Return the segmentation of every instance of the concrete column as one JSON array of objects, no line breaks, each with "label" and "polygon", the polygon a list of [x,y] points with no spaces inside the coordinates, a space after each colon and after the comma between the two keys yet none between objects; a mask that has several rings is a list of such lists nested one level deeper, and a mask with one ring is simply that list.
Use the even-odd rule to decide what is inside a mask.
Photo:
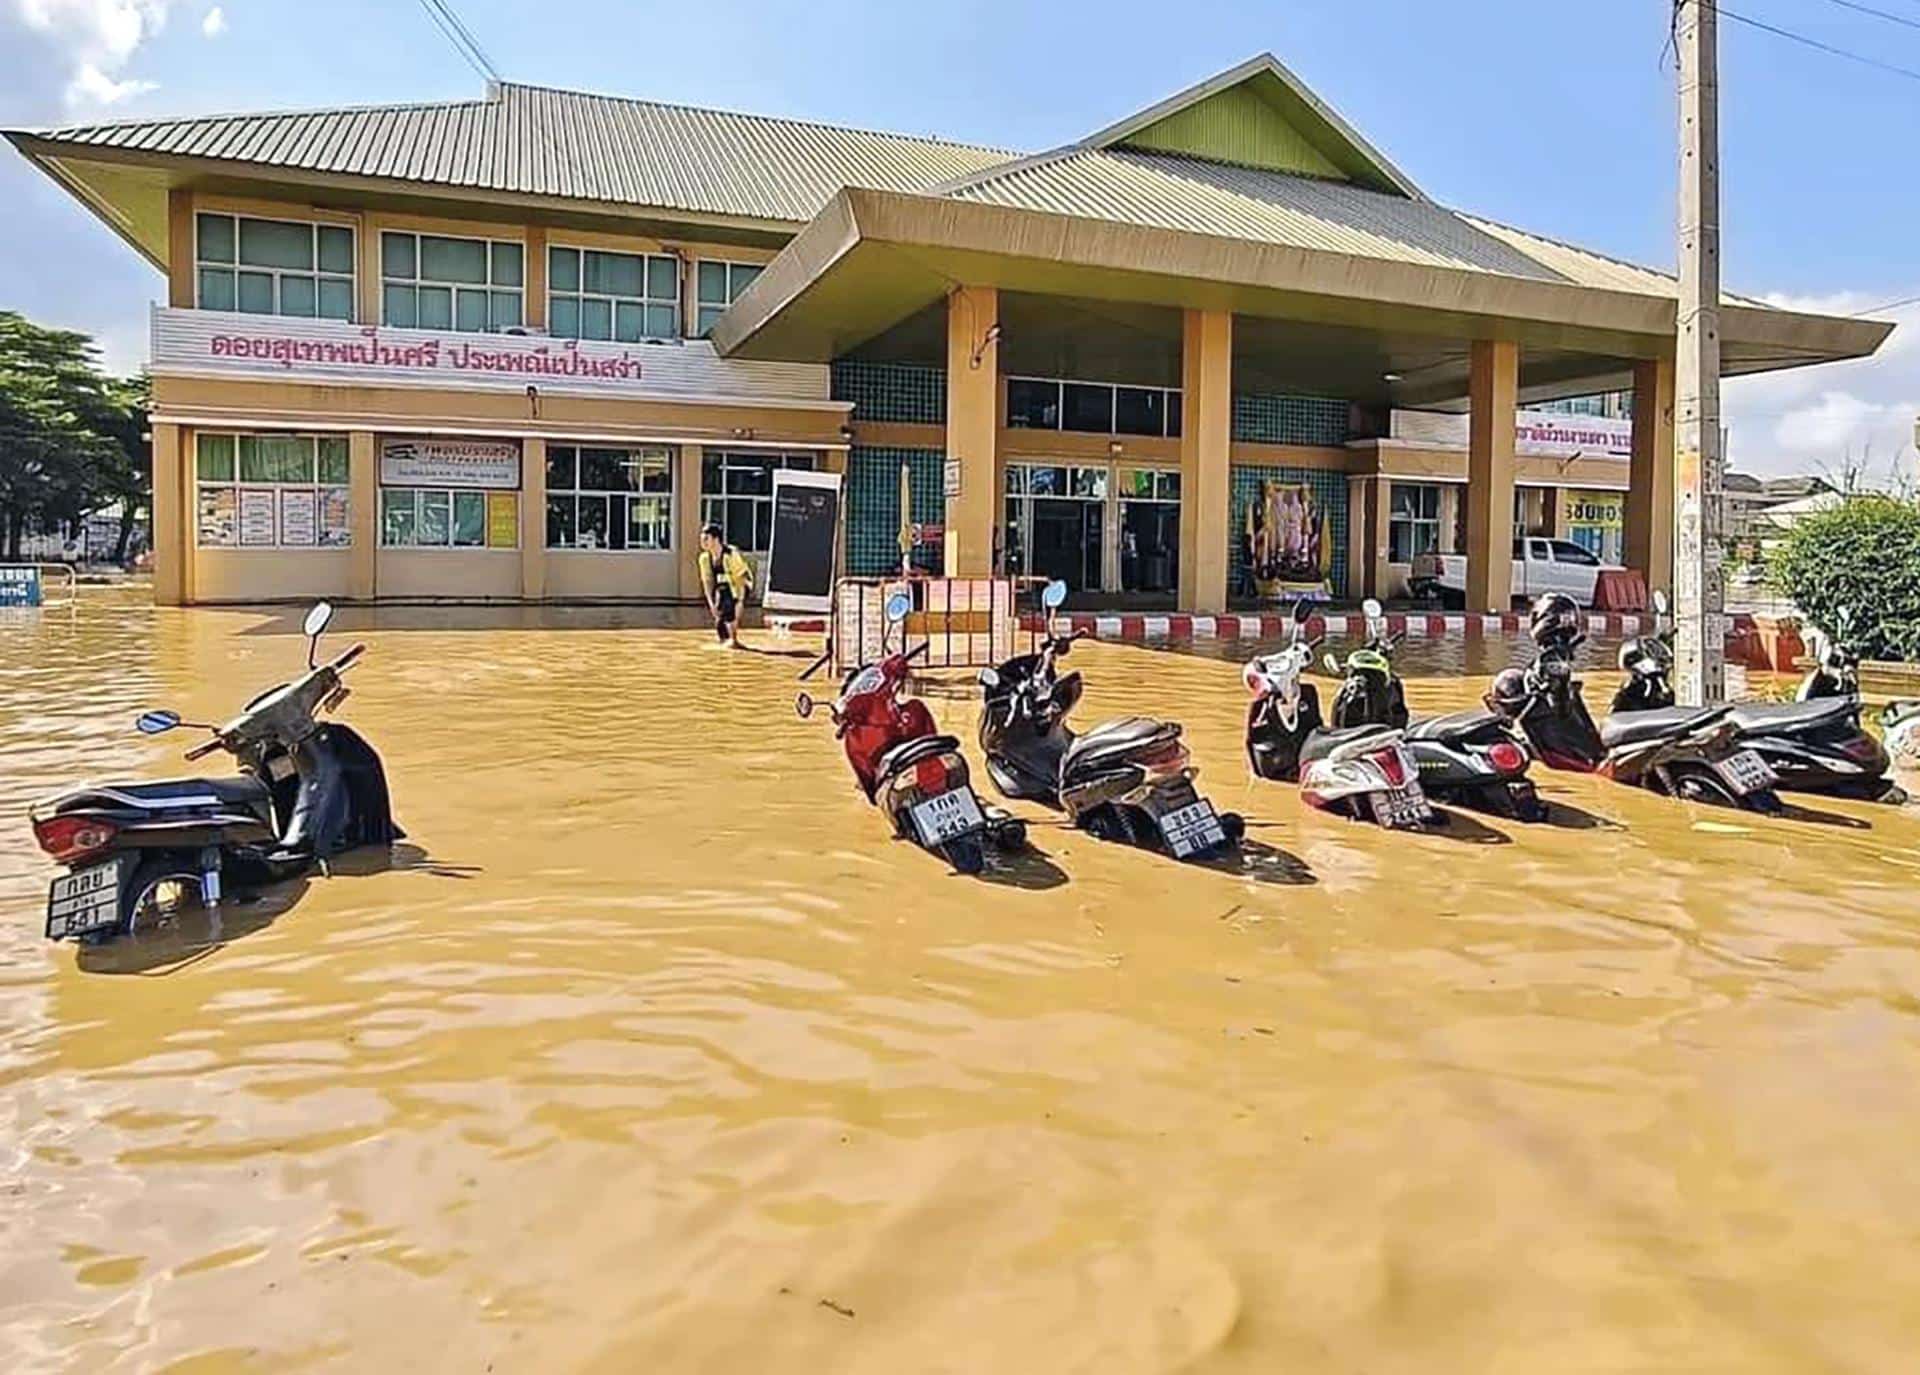
[{"label": "concrete column", "polygon": [[1570,539],[1573,505],[1573,489],[1562,486],[1548,491],[1545,498],[1552,506],[1551,530],[1555,539],[1565,540]]},{"label": "concrete column", "polygon": [[349,594],[354,600],[373,601],[377,596],[380,521],[378,508],[379,484],[378,446],[375,434],[369,431],[352,431],[349,435],[349,499],[351,536]]},{"label": "concrete column", "polygon": [[701,489],[704,448],[699,445],[682,445],[675,477],[674,555],[678,562],[678,594],[681,599],[699,602],[704,596],[697,569],[698,537],[703,524],[701,516]]},{"label": "concrete column", "polygon": [[1439,552],[1449,554],[1460,553],[1456,536],[1463,491],[1458,485],[1449,483],[1440,486],[1439,513]]},{"label": "concrete column", "polygon": [[548,235],[545,226],[534,225],[527,227],[524,247],[525,259],[523,277],[523,322],[528,328],[545,329],[548,325],[547,301],[548,293]]},{"label": "concrete column", "polygon": [[1191,309],[1184,311],[1182,373],[1183,396],[1180,453],[1182,476],[1180,560],[1178,604],[1181,610],[1199,613],[1223,613],[1227,606],[1227,583],[1232,536],[1230,484],[1232,315],[1229,311]]},{"label": "concrete column", "polygon": [[1348,480],[1348,535],[1345,595],[1348,600],[1359,600],[1366,596],[1371,569],[1367,514],[1374,477],[1363,475],[1349,475]]},{"label": "concrete column", "polygon": [[1470,383],[1470,421],[1467,504],[1467,610],[1502,614],[1511,608],[1511,548],[1514,506],[1515,437],[1519,350],[1514,342],[1476,339],[1471,346]]},{"label": "concrete column", "polygon": [[187,473],[181,426],[167,423],[151,424],[152,489],[151,506],[153,553],[153,594],[156,605],[177,606],[185,604],[186,565],[193,552],[193,524],[190,510],[192,486]]},{"label": "concrete column", "polygon": [[523,442],[521,509],[521,597],[529,602],[543,600],[546,594],[546,496],[545,479],[547,441],[543,438],[525,438]]},{"label": "concrete column", "polygon": [[168,191],[168,306],[176,308],[192,308],[196,305],[197,279],[195,256],[195,223],[192,191],[177,187]]},{"label": "concrete column", "polygon": [[946,498],[944,562],[947,577],[983,577],[991,573],[995,511],[995,485],[999,380],[998,353],[998,291],[990,287],[958,287],[949,294],[947,308],[947,385],[946,458],[960,463],[960,492]]},{"label": "concrete column", "polygon": [[1625,565],[1642,572],[1650,589],[1672,590],[1673,579],[1674,489],[1675,465],[1674,417],[1675,379],[1673,363],[1667,359],[1636,363],[1629,492],[1624,507]]}]

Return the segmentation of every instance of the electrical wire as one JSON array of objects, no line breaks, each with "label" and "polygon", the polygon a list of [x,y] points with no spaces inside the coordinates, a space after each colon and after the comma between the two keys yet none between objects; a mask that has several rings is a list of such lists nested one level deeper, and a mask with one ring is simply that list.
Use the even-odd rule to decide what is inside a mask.
[{"label": "electrical wire", "polygon": [[1920,18],[1893,13],[1862,3],[1857,0],[1828,0],[1828,2],[1841,8],[1882,19],[1893,23],[1920,30]]},{"label": "electrical wire", "polygon": [[497,82],[503,79],[498,70],[470,32],[453,11],[448,0],[419,0],[420,6],[453,46],[458,54],[484,79]]},{"label": "electrical wire", "polygon": [[1732,11],[1720,4],[1714,7],[1719,16],[1832,55],[1846,59],[1915,81],[1920,81],[1920,71],[1890,63],[1826,43],[1803,34]]}]

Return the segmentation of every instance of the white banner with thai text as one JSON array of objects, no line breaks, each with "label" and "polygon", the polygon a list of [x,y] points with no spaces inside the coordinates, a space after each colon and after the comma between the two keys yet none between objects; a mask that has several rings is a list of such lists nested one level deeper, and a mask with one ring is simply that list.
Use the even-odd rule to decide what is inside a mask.
[{"label": "white banner with thai text", "polygon": [[[1529,456],[1562,458],[1575,457],[1630,459],[1632,448],[1632,422],[1630,418],[1583,415],[1541,410],[1521,410],[1516,413],[1516,453]],[[1391,437],[1404,443],[1465,448],[1469,441],[1469,423],[1467,415],[1427,411],[1393,410],[1391,417]]]},{"label": "white banner with thai text", "polygon": [[425,486],[494,489],[518,488],[521,478],[521,443],[516,440],[479,440],[407,436],[381,439],[380,482],[387,486]]}]

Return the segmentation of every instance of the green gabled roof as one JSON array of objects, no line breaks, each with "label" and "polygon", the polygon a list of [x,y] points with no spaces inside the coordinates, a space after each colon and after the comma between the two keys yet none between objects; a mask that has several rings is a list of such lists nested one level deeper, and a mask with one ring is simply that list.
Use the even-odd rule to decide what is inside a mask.
[{"label": "green gabled roof", "polygon": [[1123,149],[1174,155],[1261,170],[1347,182],[1369,189],[1421,200],[1427,199],[1413,183],[1271,54],[1262,54],[1081,140],[1080,148]]}]

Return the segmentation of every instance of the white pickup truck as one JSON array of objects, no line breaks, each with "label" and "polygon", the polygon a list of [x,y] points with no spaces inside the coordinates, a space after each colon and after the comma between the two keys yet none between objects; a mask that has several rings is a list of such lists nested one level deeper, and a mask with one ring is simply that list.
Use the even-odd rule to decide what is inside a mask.
[{"label": "white pickup truck", "polygon": [[[1570,541],[1530,536],[1513,540],[1512,594],[1516,598],[1532,599],[1547,593],[1565,593],[1583,607],[1592,606],[1598,577],[1602,571],[1617,571],[1617,566],[1604,564],[1593,554]],[[1465,604],[1467,561],[1465,554],[1424,554],[1413,558],[1409,581],[1414,597],[1424,599],[1437,597],[1447,609],[1460,609]]]}]

